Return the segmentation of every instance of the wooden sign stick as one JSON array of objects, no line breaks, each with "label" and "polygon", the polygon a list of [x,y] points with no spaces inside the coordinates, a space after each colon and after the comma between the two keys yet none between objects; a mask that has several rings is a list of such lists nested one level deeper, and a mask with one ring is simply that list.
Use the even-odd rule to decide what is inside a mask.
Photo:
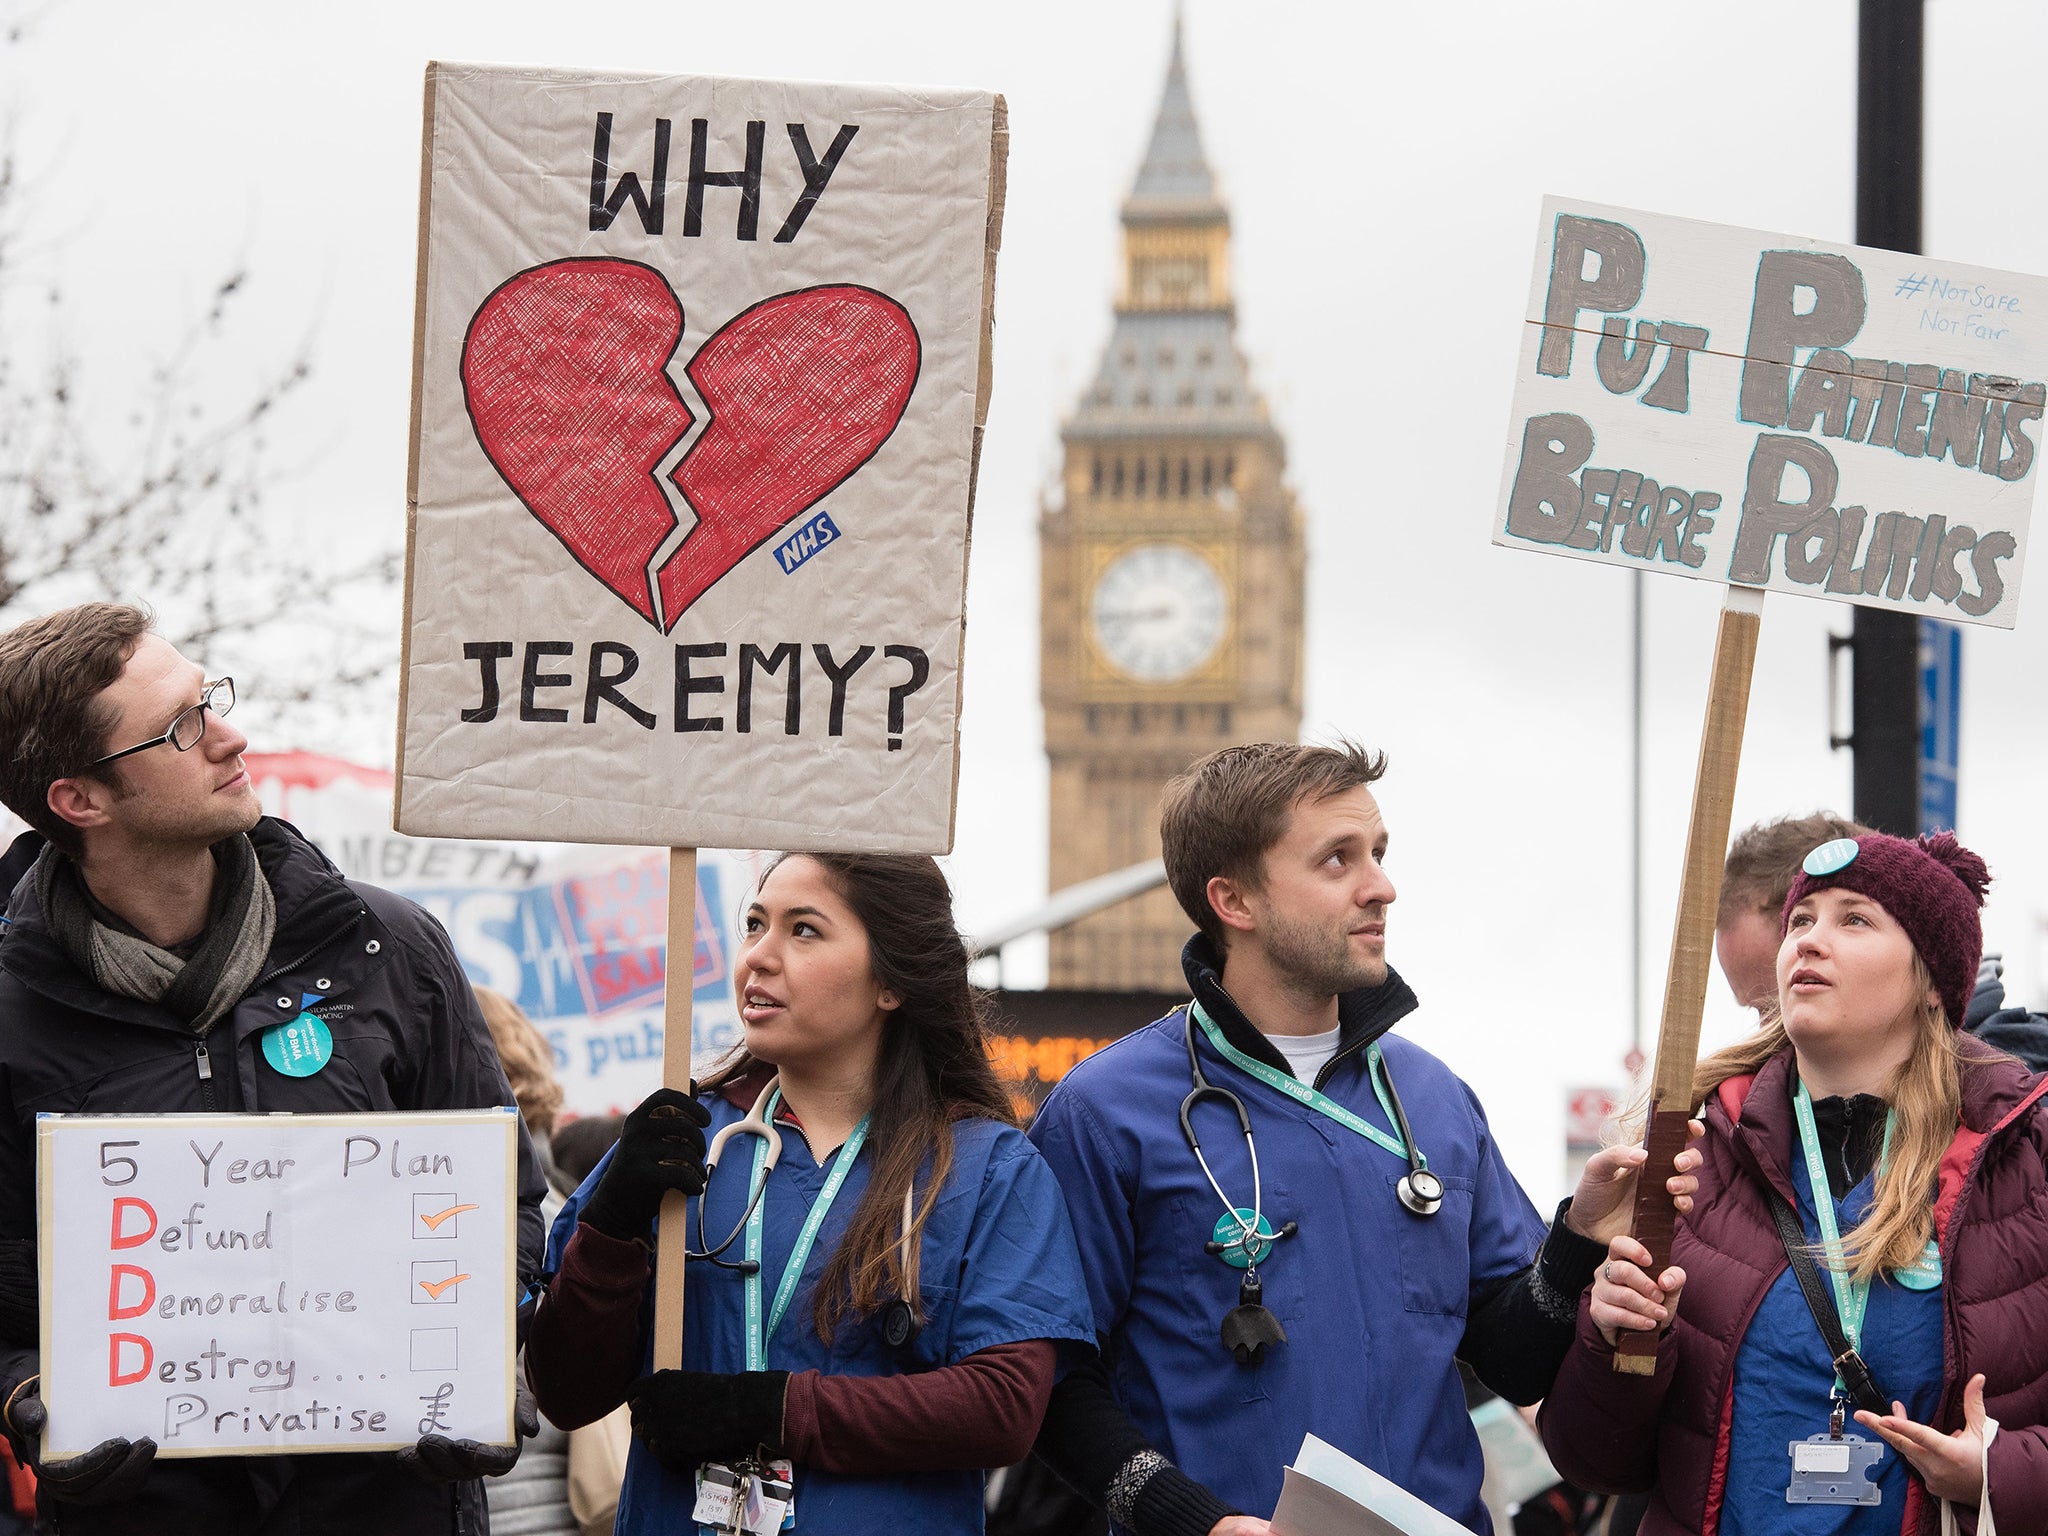
[{"label": "wooden sign stick", "polygon": [[[1651,1274],[1659,1273],[1669,1260],[1676,1212],[1666,1185],[1672,1160],[1685,1147],[1705,997],[1713,953],[1714,931],[1762,608],[1763,590],[1731,585],[1724,601],[1717,634],[1682,873],[1679,909],[1672,943],[1646,1126],[1647,1161],[1637,1182],[1631,1232],[1652,1254]],[[1656,1331],[1623,1332],[1614,1357],[1616,1371],[1649,1376],[1656,1371]]]},{"label": "wooden sign stick", "polygon": [[[697,876],[697,849],[679,847],[670,849],[663,1043],[663,1086],[688,1092],[691,1084],[691,1010],[694,967]],[[672,1190],[662,1200],[655,1258],[655,1297],[652,1365],[657,1370],[682,1367],[688,1196]]]}]

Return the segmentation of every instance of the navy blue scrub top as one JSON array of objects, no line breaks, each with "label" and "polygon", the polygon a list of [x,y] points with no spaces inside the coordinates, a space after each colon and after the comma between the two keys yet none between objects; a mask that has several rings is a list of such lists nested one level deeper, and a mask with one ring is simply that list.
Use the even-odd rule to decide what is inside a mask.
[{"label": "navy blue scrub top", "polygon": [[[1243,1098],[1256,1140],[1267,1221],[1300,1225],[1260,1268],[1265,1299],[1289,1335],[1256,1366],[1240,1366],[1220,1343],[1220,1321],[1237,1303],[1241,1272],[1203,1251],[1224,1211],[1181,1133],[1177,1111],[1191,1084],[1179,1009],[1078,1064],[1046,1101],[1030,1133],[1064,1187],[1117,1395],[1138,1428],[1185,1472],[1246,1513],[1269,1517],[1305,1434],[1314,1433],[1477,1532],[1491,1528],[1479,1495],[1484,1465],[1455,1363],[1471,1296],[1531,1265],[1548,1228],[1507,1169],[1475,1096],[1446,1066],[1418,1046],[1388,1034],[1379,1044],[1429,1167],[1446,1185],[1441,1210],[1423,1219],[1400,1206],[1394,1188],[1407,1162],[1227,1063],[1197,1031],[1205,1075]],[[1229,1107],[1210,1101],[1195,1110],[1195,1127],[1219,1184],[1237,1205],[1250,1206],[1253,1176],[1243,1135]],[[1398,1137],[1373,1093],[1362,1049],[1340,1062],[1321,1091],[1369,1123]]]},{"label": "navy blue scrub top", "polygon": [[[1901,1529],[1908,1483],[1907,1463],[1887,1445],[1875,1473],[1883,1498],[1877,1506],[1792,1505],[1784,1498],[1791,1476],[1790,1443],[1827,1431],[1830,1393],[1835,1375],[1827,1347],[1789,1265],[1765,1294],[1742,1339],[1735,1365],[1727,1489],[1720,1524],[1722,1536],[1895,1536]],[[1912,1420],[1928,1424],[1939,1407],[1944,1361],[1943,1287],[1916,1292],[1885,1278],[1871,1285],[1859,1348],[1886,1398],[1903,1401]],[[1790,1159],[1800,1215],[1809,1240],[1818,1246],[1820,1235],[1811,1180],[1803,1155]],[[1874,1196],[1873,1176],[1865,1176],[1836,1206],[1838,1230],[1845,1234],[1866,1216]],[[1850,1420],[1844,1429],[1882,1447],[1881,1437]]]},{"label": "navy blue scrub top", "polygon": [[[823,1224],[788,1312],[766,1348],[767,1369],[868,1376],[936,1369],[997,1345],[1039,1338],[1093,1345],[1094,1331],[1064,1200],[1048,1167],[1019,1131],[988,1120],[955,1122],[953,1166],[922,1235],[919,1264],[921,1301],[928,1320],[915,1342],[897,1351],[881,1339],[882,1315],[845,1320],[830,1347],[820,1340],[812,1320],[815,1284],[858,1209],[873,1165],[873,1144],[862,1149]],[[853,1477],[796,1467],[795,1533],[889,1532],[891,1536],[952,1536],[983,1531],[984,1474],[977,1470]],[[746,1369],[743,1277],[697,1261],[688,1267],[683,1368],[732,1374]],[[766,1182],[761,1305],[764,1317],[805,1218],[829,1174],[834,1147],[821,1167],[794,1126],[783,1126],[781,1157]],[[695,1536],[693,1479],[667,1474],[637,1437],[631,1443],[615,1536]],[[714,1246],[742,1219],[757,1139],[734,1137],[705,1194],[704,1232]],[[553,1274],[585,1202],[611,1160],[609,1152],[569,1200],[551,1230],[546,1267]],[[743,1116],[724,1096],[703,1096],[712,1116],[706,1137]],[[652,1284],[642,1321],[644,1368],[651,1369]],[[697,1247],[697,1203],[691,1200],[689,1242]],[[744,1237],[724,1257],[737,1262],[745,1247]]]}]

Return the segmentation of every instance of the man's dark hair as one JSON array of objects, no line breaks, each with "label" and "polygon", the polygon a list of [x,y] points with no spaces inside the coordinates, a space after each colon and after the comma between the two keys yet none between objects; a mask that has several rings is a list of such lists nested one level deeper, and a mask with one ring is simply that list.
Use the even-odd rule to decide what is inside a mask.
[{"label": "man's dark hair", "polygon": [[1807,815],[1760,822],[1739,833],[1732,842],[1726,859],[1715,926],[1722,927],[1747,910],[1777,917],[1808,852],[1831,840],[1860,837],[1873,829],[1825,811]]},{"label": "man's dark hair", "polygon": [[84,849],[80,830],[50,811],[46,796],[53,781],[89,774],[91,763],[107,751],[106,737],[115,724],[114,713],[101,695],[119,677],[139,638],[152,628],[152,616],[138,607],[95,601],[28,621],[0,636],[0,792],[0,801],[67,855],[77,856]]},{"label": "man's dark hair", "polygon": [[1227,947],[1227,930],[1209,903],[1207,890],[1210,880],[1221,876],[1252,890],[1261,888],[1264,855],[1285,835],[1291,813],[1304,800],[1320,800],[1376,781],[1385,773],[1386,758],[1343,740],[1334,746],[1257,742],[1226,748],[1203,759],[1168,783],[1163,793],[1161,825],[1162,852],[1170,886],[1186,915],[1220,948]]}]

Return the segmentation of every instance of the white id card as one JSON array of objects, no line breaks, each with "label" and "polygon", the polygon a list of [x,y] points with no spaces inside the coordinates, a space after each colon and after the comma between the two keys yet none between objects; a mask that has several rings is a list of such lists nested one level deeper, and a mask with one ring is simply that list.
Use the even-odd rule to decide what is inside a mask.
[{"label": "white id card", "polygon": [[751,1480],[743,1506],[742,1529],[750,1536],[773,1536],[778,1531],[793,1528],[795,1521],[793,1499],[793,1463],[785,1458],[770,1462],[761,1474]]},{"label": "white id card", "polygon": [[740,1478],[729,1468],[713,1463],[698,1469],[696,1499],[691,1518],[699,1526],[715,1531],[731,1531],[735,1528],[734,1511],[740,1497]]},{"label": "white id card", "polygon": [[1790,1504],[1880,1505],[1882,1490],[1865,1475],[1885,1456],[1886,1447],[1850,1433],[1838,1438],[1821,1433],[1803,1441],[1794,1441],[1787,1444],[1793,1471],[1784,1497]]}]

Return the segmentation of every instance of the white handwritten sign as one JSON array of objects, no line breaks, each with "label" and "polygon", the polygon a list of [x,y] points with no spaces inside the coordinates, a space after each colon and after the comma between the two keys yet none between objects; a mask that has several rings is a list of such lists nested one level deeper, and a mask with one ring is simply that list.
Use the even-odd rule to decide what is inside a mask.
[{"label": "white handwritten sign", "polygon": [[44,1455],[73,1456],[110,1437],[153,1437],[164,1456],[397,1449],[431,1431],[493,1443],[512,1442],[516,1198],[514,1110],[378,1115],[38,1117],[42,1393],[49,1410]]},{"label": "white handwritten sign", "polygon": [[397,826],[407,834],[683,846],[946,851],[952,839],[966,559],[975,470],[989,391],[989,327],[1007,131],[1002,100],[988,92],[672,76],[605,75],[439,64],[429,68]]},{"label": "white handwritten sign", "polygon": [[2048,281],[1941,260],[1546,198],[1494,543],[2005,628],[2014,624],[2032,506],[2039,492],[2042,419],[2048,400]]}]

